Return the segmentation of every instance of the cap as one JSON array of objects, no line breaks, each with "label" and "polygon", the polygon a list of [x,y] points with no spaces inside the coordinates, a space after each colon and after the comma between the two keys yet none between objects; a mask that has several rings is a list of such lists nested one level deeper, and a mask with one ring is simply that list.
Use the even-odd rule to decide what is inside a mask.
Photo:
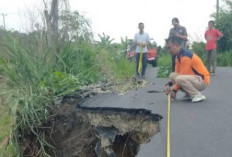
[{"label": "cap", "polygon": [[178,17],[177,19],[176,17],[172,19],[172,23],[174,24],[179,23]]}]

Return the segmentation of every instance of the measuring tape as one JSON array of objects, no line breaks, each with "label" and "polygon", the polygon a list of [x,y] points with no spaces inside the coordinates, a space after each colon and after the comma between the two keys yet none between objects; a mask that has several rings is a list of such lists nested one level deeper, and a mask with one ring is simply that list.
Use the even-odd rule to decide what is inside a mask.
[{"label": "measuring tape", "polygon": [[143,50],[143,48],[146,46],[142,44],[141,47],[140,51],[139,64],[138,69],[138,73],[141,74],[142,64]]},{"label": "measuring tape", "polygon": [[170,157],[170,101],[171,97],[169,93],[167,97],[168,98],[167,113],[167,157]]}]

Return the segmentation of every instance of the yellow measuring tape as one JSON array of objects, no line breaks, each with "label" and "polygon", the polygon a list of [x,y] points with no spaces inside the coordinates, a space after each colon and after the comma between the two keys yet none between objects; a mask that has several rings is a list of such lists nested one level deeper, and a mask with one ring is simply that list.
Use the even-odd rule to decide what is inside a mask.
[{"label": "yellow measuring tape", "polygon": [[146,46],[142,44],[141,46],[140,53],[139,62],[138,71],[141,75],[142,64],[143,50],[143,48]]},{"label": "yellow measuring tape", "polygon": [[170,101],[171,97],[169,93],[167,97],[168,97],[167,113],[167,157],[170,157]]}]

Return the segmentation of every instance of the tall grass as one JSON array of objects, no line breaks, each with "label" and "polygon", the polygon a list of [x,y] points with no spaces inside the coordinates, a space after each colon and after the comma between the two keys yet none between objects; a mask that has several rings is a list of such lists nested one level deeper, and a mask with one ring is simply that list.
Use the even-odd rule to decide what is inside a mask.
[{"label": "tall grass", "polygon": [[67,45],[63,48],[58,61],[57,63],[59,66],[60,71],[63,71],[69,74],[76,76],[80,79],[82,85],[83,84],[88,84],[93,83],[99,80],[100,78],[100,73],[99,65],[98,67],[99,62],[96,58],[97,54],[95,47],[90,43],[82,41],[75,43],[67,43]]},{"label": "tall grass", "polygon": [[15,144],[11,142],[10,137],[11,139],[12,133],[12,127],[14,123],[14,119],[12,115],[8,112],[8,108],[1,104],[4,104],[3,100],[1,98],[0,107],[0,141],[0,156],[9,156],[9,153],[11,156],[15,156],[17,155],[16,151],[17,152],[15,148]]},{"label": "tall grass", "polygon": [[[2,53],[8,54],[6,59],[2,55],[1,62],[1,67],[3,72],[2,76],[1,85],[1,95],[7,100],[5,105],[10,107],[11,114],[14,118],[14,129],[12,141],[19,144],[19,137],[23,138],[26,135],[31,134],[34,136],[36,136],[39,143],[44,143],[40,145],[41,150],[44,150],[44,145],[48,145],[44,139],[40,135],[39,131],[37,127],[43,124],[47,119],[49,109],[52,105],[53,100],[55,95],[54,94],[55,92],[52,83],[49,87],[44,85],[45,80],[53,80],[53,70],[52,70],[55,65],[55,63],[52,55],[49,56],[47,52],[39,52],[36,45],[32,47],[26,43],[7,34],[3,41],[3,45],[5,49]],[[21,152],[18,146],[18,152]]]},{"label": "tall grass", "polygon": [[99,66],[101,70],[103,75],[102,78],[107,78],[113,83],[115,87],[113,89],[114,91],[119,92],[124,92],[133,87],[133,77],[135,73],[135,63],[133,62],[127,61],[129,60],[125,57],[125,53],[122,51],[118,51],[114,50],[112,51],[108,51],[104,49],[101,49],[97,56],[98,63],[99,61]]},{"label": "tall grass", "polygon": [[217,53],[217,65],[222,66],[232,66],[232,49],[231,51],[221,52],[222,53]]},{"label": "tall grass", "polygon": [[[38,128],[46,122],[49,114],[49,110],[52,108],[54,100],[58,98],[76,91],[85,83],[92,83],[97,80],[95,76],[97,72],[94,67],[93,56],[86,56],[86,54],[90,54],[90,52],[85,52],[87,48],[85,44],[79,44],[77,52],[75,46],[69,46],[69,49],[62,49],[59,55],[55,52],[56,48],[48,48],[44,42],[43,48],[39,47],[43,41],[39,40],[31,45],[8,34],[6,34],[1,46],[5,48],[1,52],[1,68],[2,74],[1,85],[1,94],[6,100],[5,106],[9,106],[12,116],[14,119],[14,129],[12,141],[19,143],[19,137],[23,138],[26,135],[30,134],[36,137],[38,142],[38,146],[41,150],[42,156],[46,156],[44,145],[51,147],[46,141]],[[19,153],[21,148],[17,148]],[[89,64],[84,63],[83,60]]]},{"label": "tall grass", "polygon": [[205,43],[201,42],[193,42],[191,48],[192,46],[191,51],[195,53],[201,58],[204,63],[206,63],[206,56]]}]

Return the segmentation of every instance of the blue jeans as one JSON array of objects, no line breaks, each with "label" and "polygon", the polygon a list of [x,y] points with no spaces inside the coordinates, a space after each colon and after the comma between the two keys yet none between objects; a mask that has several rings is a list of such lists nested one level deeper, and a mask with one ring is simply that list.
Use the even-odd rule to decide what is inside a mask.
[{"label": "blue jeans", "polygon": [[[142,70],[141,75],[144,76],[145,74],[145,72],[147,64],[147,53],[143,53],[142,58]],[[139,63],[140,53],[136,53],[136,74],[139,74],[138,67],[139,67]]]}]

